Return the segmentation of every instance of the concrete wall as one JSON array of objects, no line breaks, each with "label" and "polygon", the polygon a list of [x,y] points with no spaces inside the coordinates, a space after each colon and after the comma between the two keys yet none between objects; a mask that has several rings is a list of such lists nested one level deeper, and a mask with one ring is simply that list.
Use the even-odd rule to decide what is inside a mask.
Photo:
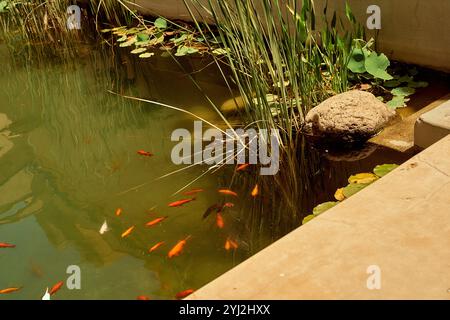
[{"label": "concrete wall", "polygon": [[[366,10],[369,5],[380,5],[382,16],[382,28],[379,35],[379,49],[393,59],[450,72],[450,0],[348,0],[359,21],[365,24],[367,17]],[[184,19],[189,20],[190,16],[182,0],[135,0],[136,6],[143,13],[160,15],[170,18]],[[337,9],[342,13],[345,6],[345,0],[328,1],[330,9]],[[325,4],[326,0],[316,0],[316,6],[321,10]]]}]

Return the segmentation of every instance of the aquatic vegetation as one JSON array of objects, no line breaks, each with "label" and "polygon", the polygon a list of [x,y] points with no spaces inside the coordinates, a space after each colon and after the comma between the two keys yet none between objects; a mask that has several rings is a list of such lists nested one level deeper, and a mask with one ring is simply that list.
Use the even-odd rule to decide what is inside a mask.
[{"label": "aquatic vegetation", "polygon": [[132,54],[138,54],[140,58],[148,58],[154,56],[154,52],[147,51],[159,49],[165,52],[162,54],[166,56],[172,54],[178,57],[195,54],[203,54],[207,52],[217,55],[224,54],[217,40],[213,47],[209,47],[204,44],[207,40],[211,43],[215,41],[214,37],[205,38],[196,30],[195,26],[182,22],[172,22],[159,16],[153,22],[142,19],[137,19],[138,26],[129,27],[123,26],[107,29],[102,29],[101,33],[111,33],[116,36],[116,42],[119,43],[119,47],[133,47]]},{"label": "aquatic vegetation", "polygon": [[346,186],[337,190],[334,196],[337,201],[333,201],[322,203],[318,205],[313,209],[313,213],[307,216],[303,219],[302,224],[305,224],[324,212],[329,209],[348,198],[357,193],[377,180],[382,177],[386,175],[398,167],[398,165],[394,164],[385,164],[376,166],[373,170],[373,173],[360,173],[350,176],[348,179],[349,184]]}]

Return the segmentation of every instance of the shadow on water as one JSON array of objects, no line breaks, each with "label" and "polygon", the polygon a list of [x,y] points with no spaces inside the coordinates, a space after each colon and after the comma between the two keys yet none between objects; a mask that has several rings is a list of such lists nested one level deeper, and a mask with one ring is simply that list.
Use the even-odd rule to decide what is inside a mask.
[{"label": "shadow on water", "polygon": [[[175,143],[170,141],[171,132],[178,127],[192,130],[194,119],[184,114],[154,105],[124,99],[107,91],[150,99],[186,108],[217,124],[221,120],[208,105],[204,96],[168,57],[142,60],[105,47],[80,44],[66,58],[52,59],[41,57],[27,61],[10,58],[6,50],[1,50],[3,64],[0,76],[0,185],[0,241],[16,243],[17,248],[0,256],[1,270],[0,287],[25,286],[14,298],[38,299],[47,287],[67,277],[66,268],[70,265],[80,265],[82,272],[82,290],[61,290],[56,298],[73,299],[132,299],[143,293],[154,298],[173,298],[176,292],[190,288],[199,288],[298,226],[315,205],[332,199],[335,189],[344,185],[349,175],[370,170],[379,163],[401,163],[410,156],[375,148],[362,157],[357,155],[340,158],[315,149],[299,136],[297,151],[290,159],[282,159],[282,164],[291,166],[274,177],[260,177],[255,168],[236,174],[233,166],[228,166],[214,174],[208,174],[191,186],[204,189],[193,202],[179,208],[168,208],[167,203],[187,196],[172,194],[206,171],[207,166],[196,166],[163,179],[158,178],[180,168],[171,162],[170,154]],[[216,69],[209,67],[195,74],[196,80],[214,102],[220,104],[230,97]],[[235,205],[224,213],[225,227],[218,230],[213,215],[202,221],[202,214],[211,204],[232,201]],[[183,254],[175,259],[167,259],[168,250],[187,235],[192,235]],[[199,59],[185,59],[182,66],[193,72],[206,66],[210,61]],[[240,195],[236,198],[220,196],[216,189],[231,186]],[[240,247],[235,251],[226,251],[223,245],[228,236],[238,240]],[[162,224],[149,228],[144,226],[146,222],[161,216],[169,216]],[[249,195],[255,183],[260,184],[261,194],[256,199]],[[112,230],[101,236],[98,231],[105,219]],[[150,254],[146,250],[159,241],[166,241],[160,249]],[[128,238],[121,238],[121,233],[134,224],[135,230]],[[142,157],[135,153],[142,149],[154,153],[154,157]],[[119,207],[124,209],[119,218],[113,213]]]}]

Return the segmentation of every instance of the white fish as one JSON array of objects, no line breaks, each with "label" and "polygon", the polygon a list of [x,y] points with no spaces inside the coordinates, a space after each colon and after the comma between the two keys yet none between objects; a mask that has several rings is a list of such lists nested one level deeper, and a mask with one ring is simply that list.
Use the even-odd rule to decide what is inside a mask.
[{"label": "white fish", "polygon": [[107,221],[105,220],[99,231],[99,233],[103,235],[105,233],[110,230],[107,224]]},{"label": "white fish", "polygon": [[50,295],[48,291],[48,287],[47,286],[45,294],[43,295],[42,300],[51,300]]}]

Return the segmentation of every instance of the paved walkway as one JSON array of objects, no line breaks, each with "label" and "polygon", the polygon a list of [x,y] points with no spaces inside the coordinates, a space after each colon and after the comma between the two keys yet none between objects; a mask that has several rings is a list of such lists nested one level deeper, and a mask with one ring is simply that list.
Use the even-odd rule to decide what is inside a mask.
[{"label": "paved walkway", "polygon": [[[189,299],[450,299],[450,134],[410,160],[394,171],[357,194],[276,242],[230,271],[191,295]],[[368,290],[367,279],[371,277],[370,285],[377,286],[376,275],[380,275],[380,289]],[[372,275],[367,273],[369,266],[376,266]]]}]

